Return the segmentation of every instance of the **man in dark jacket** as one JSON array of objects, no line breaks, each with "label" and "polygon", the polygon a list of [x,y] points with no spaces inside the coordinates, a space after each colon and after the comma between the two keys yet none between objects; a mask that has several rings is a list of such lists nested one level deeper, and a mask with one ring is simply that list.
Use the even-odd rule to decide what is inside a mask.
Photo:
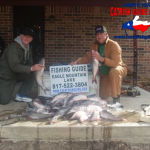
[{"label": "man in dark jacket", "polygon": [[15,99],[17,101],[27,102],[31,102],[33,100],[32,99],[27,97],[28,95],[29,94],[34,82],[34,71],[41,71],[41,70],[43,66],[39,64],[37,64],[33,65],[31,50],[29,50],[29,44],[33,39],[34,34],[33,30],[29,29],[24,29],[19,36],[14,39],[15,42],[13,43],[5,49],[2,56],[0,60],[0,104],[2,104],[4,105],[9,103],[11,99],[12,94],[15,86],[15,83],[18,82],[22,81],[23,82]]}]

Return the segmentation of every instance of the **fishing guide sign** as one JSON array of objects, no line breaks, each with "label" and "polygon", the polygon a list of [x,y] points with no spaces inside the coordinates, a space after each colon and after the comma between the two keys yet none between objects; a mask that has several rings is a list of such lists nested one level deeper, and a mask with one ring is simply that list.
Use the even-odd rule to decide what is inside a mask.
[{"label": "fishing guide sign", "polygon": [[78,65],[70,66],[72,65],[56,66],[50,66],[49,71],[50,69],[50,73],[51,89],[51,95],[56,94],[60,92],[71,92],[75,93],[84,92],[89,92],[88,77],[88,71],[87,64]]}]

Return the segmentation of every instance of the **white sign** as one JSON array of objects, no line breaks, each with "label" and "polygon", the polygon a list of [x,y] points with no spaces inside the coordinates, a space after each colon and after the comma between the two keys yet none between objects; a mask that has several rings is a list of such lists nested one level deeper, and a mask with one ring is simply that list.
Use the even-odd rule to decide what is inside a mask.
[{"label": "white sign", "polygon": [[71,92],[75,93],[84,92],[89,92],[88,77],[88,71],[87,64],[78,65],[70,66],[72,65],[58,66],[50,66],[49,71],[50,69],[50,73],[51,89],[51,95],[56,94],[60,92]]}]

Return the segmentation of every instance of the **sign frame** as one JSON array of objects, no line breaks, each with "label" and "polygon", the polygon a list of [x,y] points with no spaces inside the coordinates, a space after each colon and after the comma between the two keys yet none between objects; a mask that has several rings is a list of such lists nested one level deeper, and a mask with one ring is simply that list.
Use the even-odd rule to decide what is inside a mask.
[{"label": "sign frame", "polygon": [[78,64],[80,65],[76,65],[70,66],[72,65],[53,66],[49,66],[50,77],[51,85],[51,94],[54,95],[60,92],[69,92],[76,93],[85,92],[89,92],[88,74],[88,69],[87,64]]}]

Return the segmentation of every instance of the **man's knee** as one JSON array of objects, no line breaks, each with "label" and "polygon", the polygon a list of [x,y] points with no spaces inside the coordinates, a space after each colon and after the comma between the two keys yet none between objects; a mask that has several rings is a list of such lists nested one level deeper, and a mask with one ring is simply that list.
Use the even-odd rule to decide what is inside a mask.
[{"label": "man's knee", "polygon": [[127,68],[125,67],[118,66],[115,68],[111,68],[109,73],[109,77],[120,77],[118,78],[122,77],[122,78],[126,76],[127,72]]},{"label": "man's knee", "polygon": [[0,80],[0,104],[4,105],[8,104],[11,100],[13,91],[15,86],[16,81],[14,80],[10,80],[6,81],[4,80]]},{"label": "man's knee", "polygon": [[109,76],[118,76],[119,74],[119,72],[117,68],[111,68],[109,74]]},{"label": "man's knee", "polygon": [[111,95],[107,94],[107,95],[102,93],[100,94],[100,98],[105,100],[106,99]]},{"label": "man's knee", "polygon": [[0,104],[3,105],[7,105],[11,100],[11,98],[9,97],[3,98],[0,94]]}]

